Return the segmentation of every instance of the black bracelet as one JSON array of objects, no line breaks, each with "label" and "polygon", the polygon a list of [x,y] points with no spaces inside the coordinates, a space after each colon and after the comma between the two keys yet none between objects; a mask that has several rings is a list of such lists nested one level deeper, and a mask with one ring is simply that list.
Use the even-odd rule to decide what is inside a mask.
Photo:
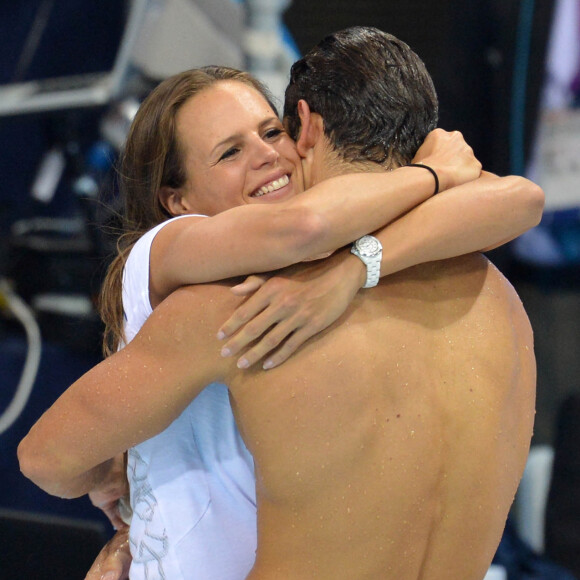
[{"label": "black bracelet", "polygon": [[415,164],[410,164],[406,166],[409,167],[418,167],[423,168],[429,171],[433,176],[435,180],[435,188],[434,195],[438,193],[439,193],[439,180],[437,174],[434,169],[429,166],[426,165],[421,163],[417,163]]}]

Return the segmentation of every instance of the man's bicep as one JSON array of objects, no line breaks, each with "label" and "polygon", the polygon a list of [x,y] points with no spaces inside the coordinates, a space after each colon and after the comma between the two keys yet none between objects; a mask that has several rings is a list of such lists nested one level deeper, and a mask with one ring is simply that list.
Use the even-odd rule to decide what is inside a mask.
[{"label": "man's bicep", "polygon": [[217,338],[217,333],[220,326],[242,299],[233,295],[228,286],[214,284],[182,287],[175,291],[156,308],[136,337],[127,348],[135,349],[138,357],[145,358],[164,371],[174,384],[179,382],[181,391],[185,384],[186,399],[191,400],[209,383],[222,380],[234,365],[233,361],[219,356],[222,344]]},{"label": "man's bicep", "polygon": [[[204,299],[208,293],[203,292],[196,296],[195,291],[184,288],[176,291],[156,308],[135,337],[127,346],[104,361],[84,377],[75,387],[83,391],[78,399],[85,416],[92,415],[91,423],[102,435],[100,445],[105,459],[111,451],[117,453],[158,434],[170,425],[207,384],[221,379],[231,362],[219,357],[219,344],[212,327],[215,314],[209,315],[210,310]],[[117,425],[113,431],[111,425]]]},{"label": "man's bicep", "polygon": [[158,306],[133,341],[79,378],[42,416],[22,443],[19,453],[29,477],[44,489],[57,490],[63,482],[68,486],[73,479],[81,476],[121,452],[159,433],[169,425],[208,383],[219,379],[232,362],[219,356],[219,344],[215,336],[220,313],[212,311],[207,302],[217,294],[204,292],[194,300],[193,294],[183,289]]}]

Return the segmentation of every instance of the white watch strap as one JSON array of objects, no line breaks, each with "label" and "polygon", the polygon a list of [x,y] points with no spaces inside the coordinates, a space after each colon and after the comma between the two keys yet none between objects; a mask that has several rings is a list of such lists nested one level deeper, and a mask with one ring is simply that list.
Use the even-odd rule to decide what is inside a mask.
[{"label": "white watch strap", "polygon": [[369,288],[374,287],[378,285],[380,279],[380,275],[381,257],[379,256],[377,260],[370,263],[366,262],[367,270],[367,276],[366,281],[363,288]]}]

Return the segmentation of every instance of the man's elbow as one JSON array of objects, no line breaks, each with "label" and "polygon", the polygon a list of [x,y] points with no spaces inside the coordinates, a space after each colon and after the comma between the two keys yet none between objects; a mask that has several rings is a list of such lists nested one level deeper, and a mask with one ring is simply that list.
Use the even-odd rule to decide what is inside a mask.
[{"label": "man's elbow", "polygon": [[38,449],[31,439],[29,434],[20,443],[17,450],[17,455],[21,473],[39,487],[51,495],[56,495],[63,498],[67,495],[62,493],[60,484],[61,480],[58,476],[58,471],[56,468],[58,462],[52,460],[50,455],[45,449]]}]

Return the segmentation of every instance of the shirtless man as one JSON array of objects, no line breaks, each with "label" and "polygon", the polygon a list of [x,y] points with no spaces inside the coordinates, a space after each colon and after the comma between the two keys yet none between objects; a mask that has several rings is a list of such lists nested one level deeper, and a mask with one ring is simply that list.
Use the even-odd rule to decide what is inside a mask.
[{"label": "shirtless man", "polygon": [[[534,416],[535,372],[532,331],[520,301],[508,281],[480,254],[421,265],[383,279],[374,290],[360,292],[343,316],[326,331],[313,338],[283,365],[266,372],[254,368],[240,372],[232,358],[221,358],[215,331],[239,301],[224,284],[181,288],[156,308],[134,341],[90,372],[95,383],[114,392],[120,384],[134,386],[136,396],[130,401],[145,433],[164,428],[206,384],[216,380],[228,384],[238,425],[255,460],[258,513],[258,545],[255,564],[248,577],[253,580],[363,579],[480,580],[485,575],[500,539],[504,524],[526,461]],[[334,35],[296,65],[289,92],[296,91],[296,110],[288,100],[289,128],[300,126],[298,145],[305,159],[306,176],[311,184],[341,172],[385,170],[411,160],[395,139],[374,162],[363,161],[349,143],[340,143],[340,128],[315,97],[324,93],[325,70],[352,83],[371,72],[360,67],[362,51],[400,62],[387,68],[388,83],[411,74],[422,74],[407,46],[380,31],[353,29]],[[70,415],[88,414],[103,424],[115,425],[118,437],[123,437],[127,410],[77,397],[74,386],[67,392]],[[148,408],[140,408],[139,388],[151,383],[153,373],[157,398],[147,397]],[[315,69],[319,84],[313,85],[307,73]],[[371,146],[364,151],[367,158],[380,150]]]}]

